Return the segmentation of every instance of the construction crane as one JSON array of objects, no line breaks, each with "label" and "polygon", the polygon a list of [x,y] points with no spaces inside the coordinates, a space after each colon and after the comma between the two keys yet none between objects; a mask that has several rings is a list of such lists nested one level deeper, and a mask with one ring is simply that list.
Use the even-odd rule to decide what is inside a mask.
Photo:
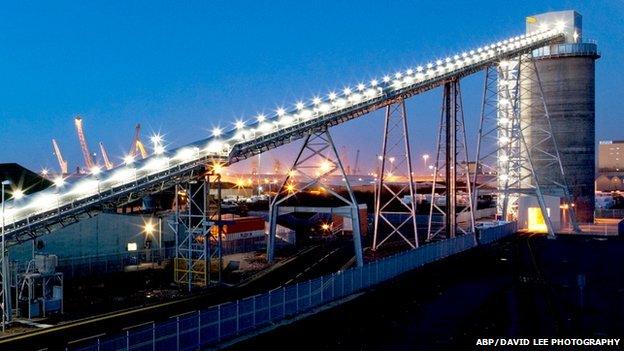
[{"label": "construction crane", "polygon": [[101,142],[99,142],[99,146],[100,150],[104,163],[106,169],[109,170],[113,168],[114,168],[114,166],[110,159],[106,150],[103,143]]},{"label": "construction crane", "polygon": [[142,159],[145,159],[148,155],[148,154],[140,138],[141,126],[140,124],[137,124],[135,128],[135,133],[130,149],[129,155],[135,157],[139,155],[140,155]]},{"label": "construction crane", "polygon": [[77,116],[74,120],[77,134],[85,163],[85,168],[89,169],[93,168],[94,164],[93,160],[89,151],[83,129],[82,121],[81,117]]},{"label": "construction crane", "polygon": [[341,146],[340,158],[342,162],[342,163],[345,167],[345,171],[347,175],[348,175],[352,174],[352,170],[348,160],[347,149],[347,147],[343,145],[344,146]]},{"label": "construction crane", "polygon": [[353,174],[355,175],[359,174],[360,171],[358,167],[359,165],[360,150],[358,149],[357,148],[355,161],[354,165]]},{"label": "construction crane", "polygon": [[61,174],[67,174],[68,172],[68,165],[67,161],[63,158],[60,148],[56,140],[52,138],[52,142],[54,153],[58,161],[60,169]]}]

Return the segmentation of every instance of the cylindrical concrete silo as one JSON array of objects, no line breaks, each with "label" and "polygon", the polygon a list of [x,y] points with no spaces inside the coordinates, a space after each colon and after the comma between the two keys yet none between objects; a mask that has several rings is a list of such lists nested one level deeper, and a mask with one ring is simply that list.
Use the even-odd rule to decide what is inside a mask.
[{"label": "cylindrical concrete silo", "polygon": [[[566,43],[547,46],[534,51],[533,55],[541,82],[544,99],[550,119],[570,193],[576,210],[577,219],[581,222],[593,222],[594,207],[595,147],[595,61],[599,56],[596,44],[582,42],[581,16],[574,11],[561,11],[532,16],[527,19],[527,33],[540,25],[558,23],[566,26]],[[522,121],[530,121],[531,125],[525,134],[528,144],[536,146],[542,142],[547,127],[543,108],[537,100],[539,88],[535,74],[529,71],[522,74],[521,86],[528,87],[532,100],[529,107],[521,110]],[[534,157],[535,168],[544,191],[547,195],[562,196],[560,189],[552,184],[558,181],[560,173],[557,164]],[[545,152],[555,154],[551,143],[544,143]]]}]

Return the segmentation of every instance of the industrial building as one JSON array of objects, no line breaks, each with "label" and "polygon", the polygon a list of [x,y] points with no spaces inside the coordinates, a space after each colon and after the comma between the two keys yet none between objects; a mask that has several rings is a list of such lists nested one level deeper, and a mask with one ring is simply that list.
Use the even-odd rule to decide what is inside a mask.
[{"label": "industrial building", "polygon": [[603,140],[599,142],[598,161],[598,167],[599,173],[616,172],[624,173],[624,140]]},{"label": "industrial building", "polygon": [[[533,52],[542,86],[544,98],[566,178],[579,222],[592,222],[594,209],[595,129],[595,62],[600,56],[596,43],[583,42],[582,16],[575,11],[556,11],[527,17],[527,33],[538,31],[545,23],[560,23],[564,24],[565,42],[550,45],[537,49]],[[548,129],[540,115],[544,113],[538,102],[521,111],[522,120],[533,120],[533,124],[528,133],[527,143],[536,145],[543,140],[543,131]],[[552,174],[558,172],[558,165],[535,159],[535,166],[541,179],[549,179]],[[533,72],[528,72],[528,76],[523,76],[521,84],[535,84],[537,77],[532,77]],[[547,195],[562,196],[545,183],[543,187]],[[551,147],[547,151],[554,154],[556,150]],[[539,90],[539,86],[533,86],[531,91]],[[538,97],[528,96],[523,98],[532,99]]]}]

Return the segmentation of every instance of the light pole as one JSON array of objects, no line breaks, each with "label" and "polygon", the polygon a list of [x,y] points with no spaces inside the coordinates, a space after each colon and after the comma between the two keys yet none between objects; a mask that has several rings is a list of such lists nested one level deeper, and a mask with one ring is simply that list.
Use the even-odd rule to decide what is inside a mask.
[{"label": "light pole", "polygon": [[[144,224],[144,228],[143,229],[145,234],[144,243],[144,248],[146,259],[146,261],[150,262],[152,261],[152,257],[151,253],[153,252],[151,242],[152,244],[152,238],[154,237],[154,233],[156,229],[154,224],[151,218],[149,221]],[[149,242],[150,243],[149,248],[147,244],[147,243]]]},{"label": "light pole", "polygon": [[2,289],[2,330],[4,333],[6,322],[10,321],[10,300],[8,282],[7,266],[6,262],[5,247],[5,186],[11,185],[11,183],[8,179],[1,182],[2,186],[1,193],[2,206],[2,210],[1,243],[1,253],[0,255],[1,261]]},{"label": "light pole", "polygon": [[425,173],[427,172],[427,162],[430,156],[428,155],[430,154],[423,154],[422,157],[424,161],[424,165]]}]

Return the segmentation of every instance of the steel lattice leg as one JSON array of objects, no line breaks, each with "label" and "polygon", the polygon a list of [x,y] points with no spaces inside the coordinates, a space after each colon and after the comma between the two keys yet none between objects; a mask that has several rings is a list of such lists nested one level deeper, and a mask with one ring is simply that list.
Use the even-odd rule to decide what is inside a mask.
[{"label": "steel lattice leg", "polygon": [[[363,262],[360,227],[359,208],[346,173],[328,129],[325,129],[307,136],[291,168],[272,201],[270,207],[269,231],[267,241],[267,262],[273,262],[274,256],[277,219],[280,214],[280,205],[298,193],[316,186],[326,191],[350,207],[350,214],[353,231],[353,239],[356,262],[357,266],[362,266]],[[344,197],[325,185],[324,178],[336,172],[343,177],[348,194],[348,198]],[[294,177],[298,177],[298,183],[302,184],[300,188],[295,188]]]},{"label": "steel lattice leg", "polygon": [[[565,204],[571,204],[566,180],[549,116],[544,99],[538,71],[534,61],[529,54],[499,64],[496,72],[493,67],[487,68],[477,151],[477,165],[492,175],[482,174],[480,182],[476,174],[473,180],[473,185],[477,191],[484,191],[491,183],[496,185],[498,214],[504,219],[518,219],[518,201],[521,196],[535,196],[543,216],[550,237],[554,237],[555,229],[547,210],[544,195],[548,193],[563,198]],[[573,228],[579,230],[573,210],[569,215]],[[488,181],[487,176],[495,177],[495,181]],[[498,80],[494,79],[494,73],[498,74]],[[479,194],[475,193],[474,200]]]},{"label": "steel lattice leg", "polygon": [[[375,208],[374,225],[373,250],[377,249],[395,235],[397,235],[412,248],[417,248],[419,244],[416,217],[416,189],[414,185],[409,138],[407,120],[407,113],[404,100],[386,108],[384,123],[384,133],[380,158],[380,165],[375,192]],[[409,195],[409,204],[405,200],[404,195]],[[399,220],[392,220],[398,216],[404,216]],[[386,230],[390,231],[386,235],[381,233]],[[407,238],[413,235],[413,239]]]},{"label": "steel lattice leg", "polygon": [[[444,83],[443,104],[437,138],[437,145],[429,213],[427,239],[432,240],[443,232],[447,238],[452,238],[459,232],[465,234],[474,232],[475,219],[474,214],[474,206],[471,187],[467,143],[460,86],[458,79]],[[444,205],[438,204],[436,190],[439,184],[439,175],[442,171],[444,175],[444,181],[442,197],[446,201]],[[458,212],[458,197],[463,203],[462,210]],[[460,220],[464,225],[459,225]],[[441,217],[442,221],[437,219]]]},{"label": "steel lattice leg", "polygon": [[[175,185],[174,210],[174,219],[167,224],[175,232],[176,250],[174,262],[174,281],[190,291],[193,286],[206,286],[210,284],[211,274],[211,264],[212,254],[218,254],[219,265],[218,278],[221,282],[222,259],[221,252],[221,223],[220,212],[221,186],[220,175],[212,172],[202,175],[198,175],[195,179],[184,184]],[[216,252],[211,252],[212,246],[216,246]],[[210,193],[214,187],[215,195]],[[212,245],[212,241],[216,241],[217,245]]]}]

